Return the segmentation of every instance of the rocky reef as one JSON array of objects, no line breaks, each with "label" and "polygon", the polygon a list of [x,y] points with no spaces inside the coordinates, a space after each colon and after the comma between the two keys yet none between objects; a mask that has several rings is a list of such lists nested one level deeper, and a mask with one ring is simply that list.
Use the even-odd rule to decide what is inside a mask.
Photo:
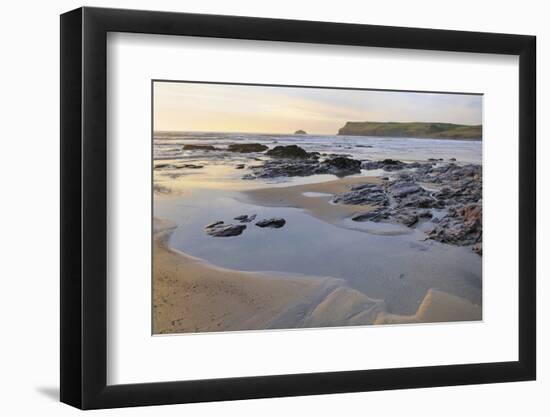
[{"label": "rocky reef", "polygon": [[318,174],[333,174],[339,176],[343,176],[355,174],[361,172],[361,161],[355,160],[347,157],[335,155],[328,155],[323,157],[317,152],[308,152],[296,145],[289,145],[287,146],[277,146],[265,153],[273,159],[264,161],[262,165],[249,168],[251,172],[242,178],[247,179],[282,177],[307,176]]},{"label": "rocky reef", "polygon": [[482,229],[482,173],[481,166],[472,164],[460,165],[453,163],[415,163],[407,164],[403,162],[386,160],[375,162],[376,167],[389,171],[402,170],[391,179],[385,179],[381,184],[365,183],[352,186],[348,191],[334,196],[332,202],[338,204],[368,205],[370,210],[355,215],[351,220],[360,221],[399,223],[411,227],[428,220],[431,226],[427,231],[427,238],[450,244],[463,246],[474,245],[473,250],[481,255]]}]

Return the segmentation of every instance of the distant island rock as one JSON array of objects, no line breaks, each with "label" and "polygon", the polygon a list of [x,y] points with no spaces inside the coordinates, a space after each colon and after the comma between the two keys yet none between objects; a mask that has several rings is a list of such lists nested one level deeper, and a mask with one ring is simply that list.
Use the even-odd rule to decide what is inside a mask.
[{"label": "distant island rock", "polygon": [[295,134],[306,135],[307,133],[306,131],[302,130],[298,130],[293,133]]},{"label": "distant island rock", "polygon": [[339,129],[338,135],[374,136],[377,137],[401,137],[422,138],[445,139],[481,140],[482,136],[482,125],[466,125],[447,123],[407,122],[347,122],[344,127]]}]

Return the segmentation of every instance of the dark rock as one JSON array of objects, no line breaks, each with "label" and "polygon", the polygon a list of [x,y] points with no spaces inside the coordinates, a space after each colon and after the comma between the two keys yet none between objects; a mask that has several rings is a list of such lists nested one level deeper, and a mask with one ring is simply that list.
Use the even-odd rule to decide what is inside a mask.
[{"label": "dark rock", "polygon": [[431,208],[436,207],[440,204],[439,203],[438,201],[431,197],[419,196],[411,196],[408,201],[404,202],[402,205],[403,207],[426,208]]},{"label": "dark rock", "polygon": [[243,169],[245,168],[245,164],[239,164],[235,166],[235,169]]},{"label": "dark rock", "polygon": [[230,144],[228,147],[228,151],[233,152],[241,153],[245,153],[262,152],[268,149],[269,148],[265,145],[257,143],[239,143],[235,144]]},{"label": "dark rock", "polygon": [[253,173],[245,175],[244,179],[284,177],[307,176],[318,174],[332,174],[340,176],[344,176],[360,172],[360,161],[342,157],[332,158],[321,162],[317,161],[319,156],[315,153],[310,153],[308,158],[278,158],[264,162],[262,166],[250,167]]},{"label": "dark rock", "polygon": [[333,203],[353,205],[387,205],[389,201],[383,186],[371,183],[366,183],[357,185],[351,187],[350,191],[336,195],[332,198]]},{"label": "dark rock", "polygon": [[192,169],[202,169],[203,167],[203,165],[189,164],[180,164],[182,165],[177,165],[176,168],[181,169],[179,168]]},{"label": "dark rock", "polygon": [[209,145],[191,144],[187,144],[183,145],[183,150],[205,150],[209,151],[212,150],[218,150],[213,145]]},{"label": "dark rock", "polygon": [[214,222],[209,224],[205,226],[205,229],[212,228],[216,226],[220,225],[224,223],[223,221],[216,221]]},{"label": "dark rock", "polygon": [[329,159],[325,160],[322,164],[327,166],[331,169],[338,171],[343,171],[355,173],[359,173],[361,170],[361,163],[360,161],[344,157],[336,157]]},{"label": "dark rock", "polygon": [[477,243],[472,247],[472,251],[477,254],[481,256],[482,254],[482,245],[481,243]]},{"label": "dark rock", "polygon": [[298,130],[293,133],[299,135],[303,135],[307,134],[306,131],[302,130]]},{"label": "dark rock", "polygon": [[433,214],[428,210],[422,210],[418,212],[417,213],[418,217],[421,218],[428,218],[428,219],[433,217]]},{"label": "dark rock", "polygon": [[296,145],[292,145],[284,146],[279,145],[270,150],[266,152],[267,155],[278,158],[309,158],[310,154],[300,147]]},{"label": "dark rock", "polygon": [[387,218],[389,214],[389,210],[388,210],[384,208],[379,208],[370,211],[366,213],[356,215],[352,217],[353,222],[354,221],[360,222],[367,221],[374,221],[376,222]]},{"label": "dark rock", "polygon": [[286,223],[285,219],[281,218],[273,218],[269,219],[264,219],[259,221],[255,223],[257,225],[256,226],[264,228],[266,227],[275,228],[279,228],[283,227]]},{"label": "dark rock", "polygon": [[397,160],[389,159],[385,159],[380,161],[366,161],[362,163],[362,168],[369,170],[382,169],[386,171],[395,171],[400,170],[406,167],[408,165],[403,162]]},{"label": "dark rock", "polygon": [[427,235],[432,239],[445,243],[449,243],[459,245],[468,245],[481,243],[482,237],[482,208],[481,203],[473,203],[454,209],[450,209],[448,214],[440,220],[436,227]]},{"label": "dark rock", "polygon": [[449,161],[455,162],[456,160],[456,158],[452,157],[448,159],[450,160]]},{"label": "dark rock", "polygon": [[246,228],[246,225],[238,225],[226,224],[225,225],[223,221],[219,221],[205,226],[205,232],[209,235],[215,237],[227,237],[240,235]]},{"label": "dark rock", "polygon": [[154,169],[163,169],[171,167],[172,165],[168,163],[159,163],[154,166]]},{"label": "dark rock", "polygon": [[407,226],[407,227],[411,227],[417,223],[419,219],[417,214],[413,212],[400,212],[398,213],[393,215],[392,218],[393,220],[403,224]]},{"label": "dark rock", "polygon": [[400,181],[395,183],[390,187],[390,191],[393,197],[400,198],[405,197],[411,194],[417,193],[423,190],[420,186],[415,183],[409,182],[402,182]]},{"label": "dark rock", "polygon": [[249,216],[247,215],[241,215],[234,218],[234,219],[239,221],[242,223],[248,223],[256,219],[256,214],[254,214]]},{"label": "dark rock", "polygon": [[308,176],[319,173],[318,162],[313,159],[276,159],[274,160],[266,161],[263,165],[251,167],[252,173],[243,177],[243,179],[268,178],[281,177]]}]

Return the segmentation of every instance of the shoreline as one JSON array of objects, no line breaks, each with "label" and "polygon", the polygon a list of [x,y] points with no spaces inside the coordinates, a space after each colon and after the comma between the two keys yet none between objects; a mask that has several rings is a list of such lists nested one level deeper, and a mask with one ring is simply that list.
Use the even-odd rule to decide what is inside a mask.
[{"label": "shoreline", "polygon": [[[268,187],[250,190],[245,190],[240,193],[245,196],[246,202],[258,205],[270,207],[290,207],[302,209],[319,219],[333,224],[350,217],[358,213],[366,213],[374,209],[376,205],[364,205],[334,204],[330,203],[332,195],[346,192],[351,185],[367,183],[380,184],[381,178],[370,176],[355,176],[353,177],[348,177],[316,183],[293,185],[285,187]],[[307,196],[303,193],[320,193],[320,196]]]},{"label": "shoreline", "polygon": [[[386,306],[383,300],[374,299],[348,286],[343,279],[295,274],[282,274],[267,272],[248,272],[221,268],[171,248],[167,242],[176,225],[154,218],[153,266],[153,334],[165,334],[203,332],[216,332],[236,330],[257,330],[393,324],[481,320],[481,307],[459,297],[433,289],[429,289],[416,314],[409,316],[394,315],[386,311]],[[440,306],[453,306],[450,310]],[[451,318],[448,311],[452,311]]]}]

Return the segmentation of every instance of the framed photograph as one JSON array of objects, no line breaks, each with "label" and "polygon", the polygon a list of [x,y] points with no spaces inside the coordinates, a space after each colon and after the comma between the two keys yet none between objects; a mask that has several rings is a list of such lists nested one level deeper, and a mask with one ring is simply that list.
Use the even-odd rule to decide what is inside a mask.
[{"label": "framed photograph", "polygon": [[61,401],[83,409],[104,408],[531,380],[536,377],[535,37],[530,36],[225,16],[93,8],[83,8],[61,15]]}]

